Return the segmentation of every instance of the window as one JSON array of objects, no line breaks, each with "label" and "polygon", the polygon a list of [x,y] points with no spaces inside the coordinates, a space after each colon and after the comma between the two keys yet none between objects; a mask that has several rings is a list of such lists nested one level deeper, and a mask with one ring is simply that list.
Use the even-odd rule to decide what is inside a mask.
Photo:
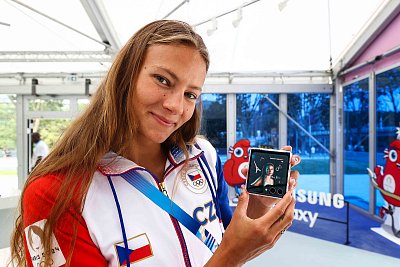
[{"label": "window", "polygon": [[88,98],[84,99],[78,99],[77,101],[78,107],[78,111],[81,112],[85,110],[89,104],[90,103],[90,99],[86,99]]},{"label": "window", "polygon": [[[290,120],[288,120],[288,144],[292,146],[293,152],[301,156],[303,162],[295,168],[301,173],[301,179],[299,179],[299,188],[309,190],[320,192],[329,192],[329,152],[329,137],[330,133],[329,124],[330,113],[329,105],[330,95],[326,94],[310,93],[302,93],[298,94],[288,94],[288,115],[295,120],[306,132],[297,126]],[[314,141],[309,135],[315,138],[320,144]]]},{"label": "window", "polygon": [[10,196],[18,194],[18,184],[17,167],[18,165],[16,151],[16,114],[16,95],[0,95],[0,196],[3,197]]},{"label": "window", "polygon": [[33,122],[33,132],[39,132],[41,136],[41,139],[48,145],[49,149],[51,149],[61,136],[66,128],[68,127],[71,121],[71,119],[51,119],[35,118],[30,120]]},{"label": "window", "polygon": [[369,192],[370,182],[368,178],[366,170],[369,165],[369,158],[368,154],[369,148],[369,106],[368,79],[364,79],[353,83],[344,87],[344,174],[344,194],[346,199],[351,203],[366,210],[369,210]]},{"label": "window", "polygon": [[[398,67],[382,73],[376,76],[376,119],[377,117],[376,126],[376,165],[380,165],[385,168],[392,163],[384,158],[384,150],[388,148],[392,144],[391,146],[396,147],[395,143],[393,143],[400,134],[397,129],[400,125],[400,67]],[[377,198],[376,207],[376,213],[379,214],[379,209],[385,204],[381,193],[377,190],[376,194]],[[389,172],[396,172],[390,174],[395,177],[399,176],[398,168],[397,167],[391,170],[386,170]],[[395,154],[400,153],[400,146],[398,150],[394,149]]]},{"label": "window", "polygon": [[208,94],[206,93],[201,95],[202,104],[203,106],[202,117],[202,121],[200,134],[204,135],[211,143],[216,149],[218,154],[221,158],[222,164],[227,160],[227,135],[226,128],[227,130],[226,119],[226,94]]},{"label": "window", "polygon": [[252,147],[263,147],[268,146],[277,149],[279,144],[279,128],[278,119],[279,111],[268,101],[267,97],[276,103],[278,103],[279,95],[254,94],[237,94],[236,113],[237,118],[236,123],[236,141],[243,139],[249,139]]},{"label": "window", "polygon": [[66,99],[42,99],[36,98],[38,99],[30,99],[29,102],[29,111],[69,111],[70,109],[70,100]]}]

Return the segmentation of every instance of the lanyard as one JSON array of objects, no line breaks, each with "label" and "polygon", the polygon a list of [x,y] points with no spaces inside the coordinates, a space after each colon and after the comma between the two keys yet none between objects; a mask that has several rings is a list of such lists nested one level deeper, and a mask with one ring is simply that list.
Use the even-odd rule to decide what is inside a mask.
[{"label": "lanyard", "polygon": [[190,216],[186,212],[149,182],[136,170],[132,170],[120,175],[125,180],[158,206],[176,219],[198,238],[209,248],[213,254],[219,245],[215,238],[197,221]]}]

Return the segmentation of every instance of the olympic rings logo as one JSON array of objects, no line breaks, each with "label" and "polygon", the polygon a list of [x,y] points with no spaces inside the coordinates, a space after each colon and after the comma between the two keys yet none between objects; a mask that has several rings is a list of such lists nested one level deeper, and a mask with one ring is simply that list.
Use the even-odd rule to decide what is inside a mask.
[{"label": "olympic rings logo", "polygon": [[198,179],[192,182],[192,183],[194,187],[202,187],[204,183],[204,180],[202,179]]}]

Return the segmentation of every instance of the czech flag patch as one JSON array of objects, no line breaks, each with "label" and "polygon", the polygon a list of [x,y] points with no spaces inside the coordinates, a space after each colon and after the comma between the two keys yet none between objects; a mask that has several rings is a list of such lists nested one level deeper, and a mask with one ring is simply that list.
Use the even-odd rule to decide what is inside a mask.
[{"label": "czech flag patch", "polygon": [[129,257],[130,263],[134,263],[145,259],[153,256],[152,248],[149,240],[146,234],[145,233],[128,239],[128,248],[125,248],[124,241],[114,244],[116,251],[120,267],[127,266],[127,261]]}]

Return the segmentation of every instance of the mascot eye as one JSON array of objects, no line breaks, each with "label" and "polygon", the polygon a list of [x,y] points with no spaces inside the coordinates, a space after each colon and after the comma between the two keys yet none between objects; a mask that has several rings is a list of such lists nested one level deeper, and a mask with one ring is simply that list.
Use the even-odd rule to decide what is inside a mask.
[{"label": "mascot eye", "polygon": [[235,147],[234,154],[237,158],[238,157],[242,157],[244,153],[243,149],[240,147],[236,148]]},{"label": "mascot eye", "polygon": [[397,158],[397,154],[396,150],[390,150],[389,155],[389,157],[390,161],[395,162],[396,162]]}]

